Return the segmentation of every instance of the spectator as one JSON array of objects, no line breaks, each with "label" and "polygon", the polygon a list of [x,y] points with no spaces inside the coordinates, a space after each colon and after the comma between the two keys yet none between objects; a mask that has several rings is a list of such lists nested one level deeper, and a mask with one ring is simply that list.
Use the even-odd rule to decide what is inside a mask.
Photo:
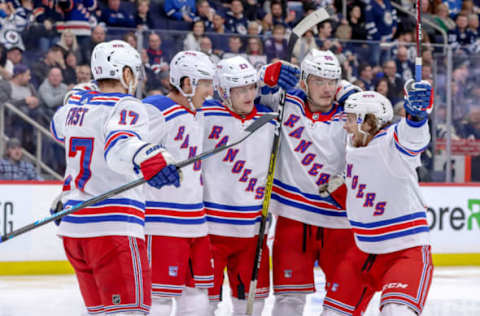
[{"label": "spectator", "polygon": [[263,52],[263,48],[262,41],[257,37],[252,37],[248,38],[248,43],[246,51],[247,56],[247,60],[258,70],[263,66],[267,64],[267,57]]},{"label": "spectator", "polygon": [[23,159],[23,154],[21,144],[19,140],[15,138],[11,138],[7,143],[6,148],[6,153],[3,159],[0,160],[0,179],[3,180],[43,180],[37,173],[33,165],[29,162]]},{"label": "spectator", "polygon": [[185,0],[181,1],[177,0],[165,0],[164,6],[164,10],[167,16],[171,18],[176,20],[183,21],[191,23],[196,15],[196,8],[194,0]]},{"label": "spectator", "polygon": [[63,24],[63,18],[58,3],[54,6],[52,2],[48,2],[44,3],[42,0],[42,3],[34,9],[33,20],[28,32],[23,35],[27,37],[26,42],[33,42],[32,46],[27,44],[27,47],[40,47],[40,53],[43,54],[47,52],[49,48],[58,42],[59,38],[59,34],[56,28]]},{"label": "spectator", "polygon": [[75,35],[71,30],[65,30],[62,34],[60,40],[57,44],[59,46],[64,49],[65,52],[72,51],[75,56],[76,57],[78,62],[82,63],[82,54]]},{"label": "spectator", "polygon": [[6,49],[4,45],[0,44],[0,80],[8,80],[11,78],[13,71],[13,63],[8,59],[7,58],[7,53]]},{"label": "spectator", "polygon": [[247,20],[251,22],[256,21],[262,21],[266,14],[263,8],[264,2],[265,1],[249,0],[244,2],[245,7],[244,8],[244,15],[246,16]]},{"label": "spectator", "polygon": [[108,0],[108,4],[107,8],[103,9],[101,13],[100,21],[104,22],[107,26],[116,27],[126,27],[131,28],[136,27],[135,20],[131,14],[121,9],[120,6],[121,0]]},{"label": "spectator", "polygon": [[355,79],[352,83],[357,86],[362,90],[365,91],[363,90],[367,90],[365,84],[362,80],[358,79],[356,81]]},{"label": "spectator", "polygon": [[332,38],[332,29],[333,31],[332,24],[328,21],[327,21],[320,23],[318,26],[318,38],[320,41],[324,41],[328,39]]},{"label": "spectator", "polygon": [[248,19],[244,16],[243,11],[244,11],[243,2],[240,0],[233,0],[231,3],[231,11],[228,12],[226,18],[226,27],[229,32],[243,35],[247,35]]},{"label": "spectator", "polygon": [[194,21],[202,21],[204,25],[204,29],[208,32],[214,31],[213,30],[213,19],[215,15],[215,9],[211,8],[209,3],[208,0],[198,0],[196,6],[197,4],[197,14],[199,14],[195,17]]},{"label": "spectator", "polygon": [[394,104],[403,99],[403,90],[404,82],[402,79],[401,75],[397,73],[396,64],[394,60],[386,60],[383,65],[383,77],[387,80],[388,88],[388,93],[387,98]]},{"label": "spectator", "polygon": [[[149,11],[150,7],[150,1],[148,0],[139,0],[137,6],[137,11],[134,18],[135,24],[137,28],[137,29],[148,30],[155,29],[155,26],[153,20]],[[137,47],[135,46],[131,46],[135,48]]]},{"label": "spectator", "polygon": [[73,87],[77,80],[76,75],[77,59],[74,53],[70,51],[66,53],[65,59],[65,63],[66,67],[62,71],[63,82],[67,85],[69,90]]},{"label": "spectator", "polygon": [[450,12],[450,16],[453,20],[457,15],[457,14],[461,12],[463,0],[441,0],[448,6],[448,11]]},{"label": "spectator", "polygon": [[410,79],[413,78],[413,74],[414,64],[409,58],[408,55],[408,51],[406,47],[402,45],[398,47],[396,56],[395,60],[397,69],[397,71],[400,75],[403,81],[405,82]]},{"label": "spectator", "polygon": [[364,86],[364,90],[373,90],[373,81],[372,83],[373,76],[372,67],[368,64],[363,63],[365,64],[360,64],[358,68],[359,80],[363,82]]},{"label": "spectator", "polygon": [[284,60],[287,58],[287,41],[285,38],[285,28],[282,24],[278,24],[274,26],[273,32],[273,36],[265,41],[265,52],[269,61],[275,58],[278,58]]},{"label": "spectator", "polygon": [[388,82],[386,78],[381,78],[376,82],[375,87],[375,91],[379,93],[388,98],[389,89],[388,86]]},{"label": "spectator", "polygon": [[469,109],[469,113],[465,117],[459,124],[456,129],[460,138],[469,139],[475,139],[480,140],[480,105],[476,104],[472,104]]},{"label": "spectator", "polygon": [[212,62],[212,63],[217,64],[220,60],[219,56],[213,53],[213,49],[212,42],[209,37],[205,36],[202,36],[200,39],[199,43],[200,51],[204,53],[209,57]]},{"label": "spectator", "polygon": [[213,30],[215,33],[215,35],[212,35],[211,38],[214,50],[214,53],[220,56],[226,51],[228,50],[228,37],[226,36],[227,30],[225,26],[225,16],[221,13],[217,12],[214,16],[213,21]]},{"label": "spectator", "polygon": [[293,28],[293,23],[296,17],[295,11],[290,11],[287,16],[284,12],[282,2],[277,0],[273,0],[270,5],[270,13],[264,16],[263,23],[263,29],[266,31],[273,31],[273,27],[277,24],[281,24],[287,29]]},{"label": "spectator", "polygon": [[433,20],[436,24],[447,32],[452,31],[454,30],[456,26],[454,21],[450,18],[448,6],[444,3],[439,3],[435,8],[435,15],[433,16]]},{"label": "spectator", "polygon": [[247,35],[252,36],[257,36],[260,34],[261,30],[260,24],[258,22],[254,21],[250,21],[248,24]]},{"label": "spectator", "polygon": [[300,60],[303,60],[304,56],[312,49],[318,49],[318,47],[315,40],[314,35],[312,30],[308,30],[302,37],[300,40],[298,40],[294,47],[292,55],[294,56]]},{"label": "spectator", "polygon": [[349,25],[351,26],[352,30],[352,39],[354,40],[358,40],[365,41],[367,38],[367,32],[365,26],[365,24],[362,18],[362,11],[359,5],[353,5],[352,8],[349,13]]},{"label": "spectator", "polygon": [[[64,21],[63,25],[59,26],[59,30],[62,31],[69,29],[76,35],[80,47],[86,47],[92,34],[92,29],[90,28],[97,23],[95,12],[97,9],[97,0],[63,0],[58,2],[58,4],[64,17]],[[89,61],[90,57],[87,59],[83,59],[83,62]]]},{"label": "spectator", "polygon": [[475,39],[478,38],[479,26],[479,17],[477,14],[473,13],[468,16],[468,28],[473,34]]},{"label": "spectator", "polygon": [[87,49],[82,49],[82,63],[90,64],[91,53],[96,45],[105,41],[106,35],[106,31],[104,27],[100,24],[93,28],[91,37],[88,42],[85,46],[81,46]]},{"label": "spectator", "polygon": [[[365,17],[367,33],[367,39],[377,41],[384,43],[392,41],[394,35],[397,27],[397,20],[396,11],[392,6],[389,0],[370,0],[365,10]],[[374,65],[381,64],[381,48],[379,44],[376,43],[371,45],[370,58],[370,64]]]},{"label": "spectator", "polygon": [[161,71],[168,71],[169,67],[167,60],[161,47],[162,42],[160,36],[156,33],[150,33],[148,41],[149,45],[146,52],[148,56],[148,63],[153,71],[157,73]]},{"label": "spectator", "polygon": [[242,42],[239,36],[235,35],[231,35],[229,39],[228,44],[229,47],[228,52],[224,53],[222,57],[227,58],[234,57],[238,55],[242,55],[243,56],[244,54],[242,50]]},{"label": "spectator", "polygon": [[137,38],[134,32],[131,31],[127,33],[121,38],[126,42],[129,43],[132,47],[137,48]]},{"label": "spectator", "polygon": [[468,29],[468,18],[466,14],[460,13],[456,19],[456,28],[448,33],[449,44],[452,44],[455,50],[461,50],[465,52],[465,53],[469,53],[471,48],[470,46],[475,42],[475,35],[472,31]]},{"label": "spectator", "polygon": [[76,84],[83,83],[87,83],[91,81],[91,69],[89,65],[85,64],[81,64],[76,67],[76,80],[77,78]]},{"label": "spectator", "polygon": [[64,59],[63,52],[62,48],[58,46],[54,46],[49,49],[46,55],[43,59],[35,63],[32,67],[32,75],[34,84],[38,87],[43,81],[47,77],[49,70],[53,67],[58,67],[63,70],[66,66]]},{"label": "spectator", "polygon": [[192,32],[189,32],[186,37],[184,41],[184,50],[191,50],[200,51],[200,38],[204,35],[205,29],[204,22],[199,20],[193,24],[193,28]]},{"label": "spectator", "polygon": [[[46,123],[40,107],[40,102],[36,90],[30,83],[31,76],[28,67],[22,64],[14,65],[13,78],[9,81],[4,81],[0,82],[0,104],[8,102],[36,121],[42,124]],[[32,127],[14,115],[6,111],[6,130],[11,132],[11,136],[20,139],[27,149],[31,152],[33,152],[35,145]]]},{"label": "spectator", "polygon": [[14,66],[21,63],[23,58],[23,56],[24,48],[19,46],[8,47],[6,44],[5,46],[7,49],[7,58],[13,65]]},{"label": "spectator", "polygon": [[54,67],[50,69],[47,77],[40,86],[39,91],[39,95],[41,100],[42,100],[46,110],[42,111],[51,119],[56,110],[63,104],[63,99],[68,90],[67,85],[62,82],[63,78],[61,69],[57,67]]}]

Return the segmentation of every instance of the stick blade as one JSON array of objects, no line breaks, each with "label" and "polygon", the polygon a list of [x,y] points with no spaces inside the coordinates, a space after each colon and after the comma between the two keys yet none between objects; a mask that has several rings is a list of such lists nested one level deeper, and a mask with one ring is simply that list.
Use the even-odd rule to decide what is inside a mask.
[{"label": "stick blade", "polygon": [[327,11],[323,8],[320,8],[310,14],[300,21],[294,28],[292,32],[298,37],[300,38],[303,34],[314,26],[330,18],[330,16]]},{"label": "stick blade", "polygon": [[272,120],[276,118],[279,115],[276,113],[272,113],[270,114],[266,114],[262,116],[259,118],[245,129],[246,132],[252,133],[254,132],[267,123]]}]

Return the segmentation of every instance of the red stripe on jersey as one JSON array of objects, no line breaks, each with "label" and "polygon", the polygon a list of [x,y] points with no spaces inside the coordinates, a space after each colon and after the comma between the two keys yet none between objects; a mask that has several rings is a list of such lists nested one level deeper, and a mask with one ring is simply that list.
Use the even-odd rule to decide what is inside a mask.
[{"label": "red stripe on jersey", "polygon": [[149,216],[159,215],[166,216],[171,216],[188,218],[197,217],[204,217],[206,212],[205,213],[205,209],[200,210],[196,211],[187,211],[189,212],[181,211],[176,211],[164,209],[157,209],[147,208],[146,211],[146,215]]},{"label": "red stripe on jersey", "polygon": [[125,135],[131,137],[136,137],[136,135],[132,133],[123,131],[122,132],[116,133],[111,136],[110,137],[107,141],[104,147],[105,152],[106,150],[114,140],[123,135]]},{"label": "red stripe on jersey", "polygon": [[254,219],[261,215],[261,210],[254,212],[250,213],[242,212],[236,212],[220,211],[209,209],[207,207],[206,212],[209,215],[220,217],[229,218],[253,219]]},{"label": "red stripe on jersey", "polygon": [[92,101],[118,101],[121,99],[117,97],[95,97],[90,100]]},{"label": "red stripe on jersey", "polygon": [[353,231],[358,234],[371,236],[372,235],[380,235],[385,233],[389,233],[400,230],[421,226],[428,226],[427,220],[425,219],[420,219],[416,220],[403,223],[385,227],[370,229],[362,229],[353,227]]},{"label": "red stripe on jersey", "polygon": [[144,212],[135,208],[126,206],[104,206],[102,207],[88,208],[82,209],[73,213],[73,215],[97,215],[114,214],[118,214],[118,213],[131,215],[144,219],[145,215]]}]

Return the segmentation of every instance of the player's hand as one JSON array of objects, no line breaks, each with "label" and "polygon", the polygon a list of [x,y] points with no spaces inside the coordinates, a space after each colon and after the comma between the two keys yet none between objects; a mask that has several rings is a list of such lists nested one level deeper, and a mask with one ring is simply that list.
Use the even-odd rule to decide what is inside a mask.
[{"label": "player's hand", "polygon": [[[51,215],[53,215],[63,210],[63,204],[61,200],[63,194],[59,194],[52,202],[49,210]],[[62,219],[58,219],[53,222],[58,226],[60,224],[61,220]]]},{"label": "player's hand", "polygon": [[346,101],[349,96],[355,93],[360,92],[363,90],[359,87],[345,80],[339,80],[335,96],[335,100],[339,103],[342,104]]},{"label": "player's hand", "polygon": [[292,64],[286,62],[278,61],[278,62],[271,64],[263,66],[260,72],[260,80],[266,85],[270,87],[278,86],[284,90],[288,90],[293,88],[298,84],[300,72],[298,68]]},{"label": "player's hand", "polygon": [[404,87],[405,99],[404,106],[406,113],[418,121],[426,120],[428,114],[430,113],[433,106],[433,96],[431,84],[427,81],[415,82],[412,78],[406,82]]},{"label": "player's hand", "polygon": [[319,186],[319,195],[323,198],[327,198],[330,196],[342,209],[346,209],[346,202],[347,190],[343,176],[338,175],[330,178],[328,182]]},{"label": "player's hand", "polygon": [[[158,189],[165,185],[172,184],[179,186],[180,176],[178,172],[171,170],[162,172],[168,165],[172,165],[176,162],[171,155],[160,145],[146,144],[138,150],[133,159],[135,169],[140,170],[144,178],[148,184]],[[171,177],[171,173],[177,173],[178,180]]]},{"label": "player's hand", "polygon": [[162,169],[153,177],[148,181],[148,184],[158,189],[166,185],[174,185],[175,187],[179,187],[183,176],[181,170],[174,165],[170,164]]}]

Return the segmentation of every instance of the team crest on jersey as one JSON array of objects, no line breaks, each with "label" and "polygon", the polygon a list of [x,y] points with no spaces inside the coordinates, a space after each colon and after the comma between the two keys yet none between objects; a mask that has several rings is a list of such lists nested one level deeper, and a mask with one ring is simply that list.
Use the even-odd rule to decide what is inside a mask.
[{"label": "team crest on jersey", "polygon": [[384,23],[387,25],[391,25],[393,22],[393,17],[391,13],[387,11],[386,13],[385,11],[384,18]]},{"label": "team crest on jersey", "polygon": [[174,277],[178,276],[178,266],[169,266],[169,276]]},{"label": "team crest on jersey", "polygon": [[113,305],[119,305],[121,302],[121,296],[119,294],[116,294],[112,295],[112,301]]},{"label": "team crest on jersey", "polygon": [[287,278],[292,278],[292,270],[284,270],[284,277]]}]

